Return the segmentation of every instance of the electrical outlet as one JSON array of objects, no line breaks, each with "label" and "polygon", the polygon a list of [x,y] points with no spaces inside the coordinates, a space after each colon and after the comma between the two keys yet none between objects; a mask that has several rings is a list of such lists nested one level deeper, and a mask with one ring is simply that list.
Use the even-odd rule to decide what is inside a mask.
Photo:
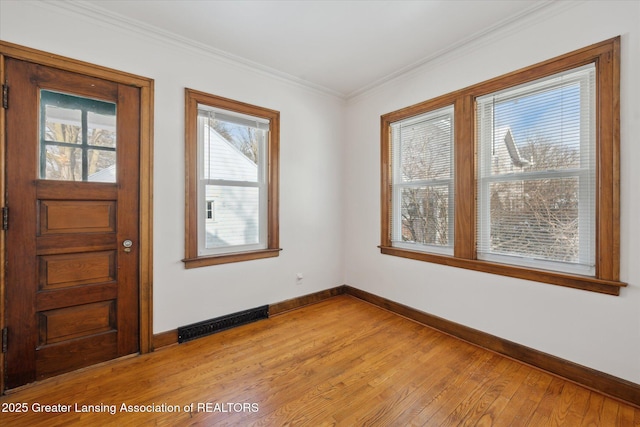
[{"label": "electrical outlet", "polygon": [[303,274],[301,273],[297,273],[296,276],[296,284],[298,285],[302,285],[303,283]]}]

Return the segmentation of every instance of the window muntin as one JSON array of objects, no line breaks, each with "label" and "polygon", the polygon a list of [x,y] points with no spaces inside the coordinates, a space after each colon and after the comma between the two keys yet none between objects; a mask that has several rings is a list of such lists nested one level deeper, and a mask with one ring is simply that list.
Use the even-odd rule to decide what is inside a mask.
[{"label": "window muntin", "polygon": [[589,65],[555,75],[514,88],[477,98],[476,116],[479,160],[477,222],[478,226],[477,255],[478,259],[593,276],[595,270],[595,65]]},{"label": "window muntin", "polygon": [[391,240],[394,247],[453,255],[453,210],[454,206],[453,171],[453,105],[438,110],[407,118],[391,124],[392,178],[392,231]]}]

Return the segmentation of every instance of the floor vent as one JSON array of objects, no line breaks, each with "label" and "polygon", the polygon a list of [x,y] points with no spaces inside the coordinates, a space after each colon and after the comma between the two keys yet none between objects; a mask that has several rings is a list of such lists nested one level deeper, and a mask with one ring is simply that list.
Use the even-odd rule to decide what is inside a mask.
[{"label": "floor vent", "polygon": [[264,306],[255,308],[196,323],[178,328],[178,342],[181,343],[212,334],[238,326],[254,322],[258,320],[269,318],[268,305]]}]

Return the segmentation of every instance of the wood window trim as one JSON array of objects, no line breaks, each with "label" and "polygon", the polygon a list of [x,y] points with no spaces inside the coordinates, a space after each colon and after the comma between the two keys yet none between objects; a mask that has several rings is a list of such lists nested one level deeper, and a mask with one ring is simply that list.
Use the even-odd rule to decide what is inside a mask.
[{"label": "wood window trim", "polygon": [[[279,162],[280,112],[186,88],[185,93],[185,226],[185,256],[183,260],[186,268],[191,268],[275,257],[279,256],[280,249],[279,244]],[[214,255],[198,256],[198,209],[197,190],[198,186],[197,155],[198,150],[197,131],[197,114],[198,104],[202,104],[247,115],[268,119],[270,123],[268,146],[267,177],[268,181],[267,201],[267,245],[265,249]]]},{"label": "wood window trim", "polygon": [[[620,190],[620,125],[619,121],[620,93],[620,36],[613,38],[523,69],[381,116],[381,240],[380,251],[385,254],[501,275],[613,295],[619,295],[621,287],[628,285],[619,278],[620,248]],[[475,99],[484,95],[585,65],[594,62],[597,72],[597,99],[596,148],[598,155],[597,161],[596,230],[596,277],[590,277],[481,261],[476,258],[476,176]],[[391,195],[391,123],[436,109],[454,103],[455,139],[455,211],[454,256],[447,256],[408,250],[391,246]]]}]

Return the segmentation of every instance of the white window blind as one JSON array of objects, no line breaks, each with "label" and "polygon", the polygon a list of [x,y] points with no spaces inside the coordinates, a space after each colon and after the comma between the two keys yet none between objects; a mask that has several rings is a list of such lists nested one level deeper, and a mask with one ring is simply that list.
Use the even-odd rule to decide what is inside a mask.
[{"label": "white window blind", "polygon": [[[269,121],[264,119],[199,105],[198,110],[198,230],[198,254],[202,255],[263,249],[267,247],[267,185],[266,168]],[[215,205],[215,215],[212,209]]]},{"label": "white window blind", "polygon": [[595,274],[595,99],[595,66],[591,64],[586,66],[485,96],[477,99],[478,176],[477,241],[477,255],[478,259],[591,276]]},{"label": "white window blind", "polygon": [[446,254],[453,254],[454,181],[453,158],[453,106],[451,106],[396,122],[391,125],[392,188],[391,237],[393,246],[414,250]]}]

